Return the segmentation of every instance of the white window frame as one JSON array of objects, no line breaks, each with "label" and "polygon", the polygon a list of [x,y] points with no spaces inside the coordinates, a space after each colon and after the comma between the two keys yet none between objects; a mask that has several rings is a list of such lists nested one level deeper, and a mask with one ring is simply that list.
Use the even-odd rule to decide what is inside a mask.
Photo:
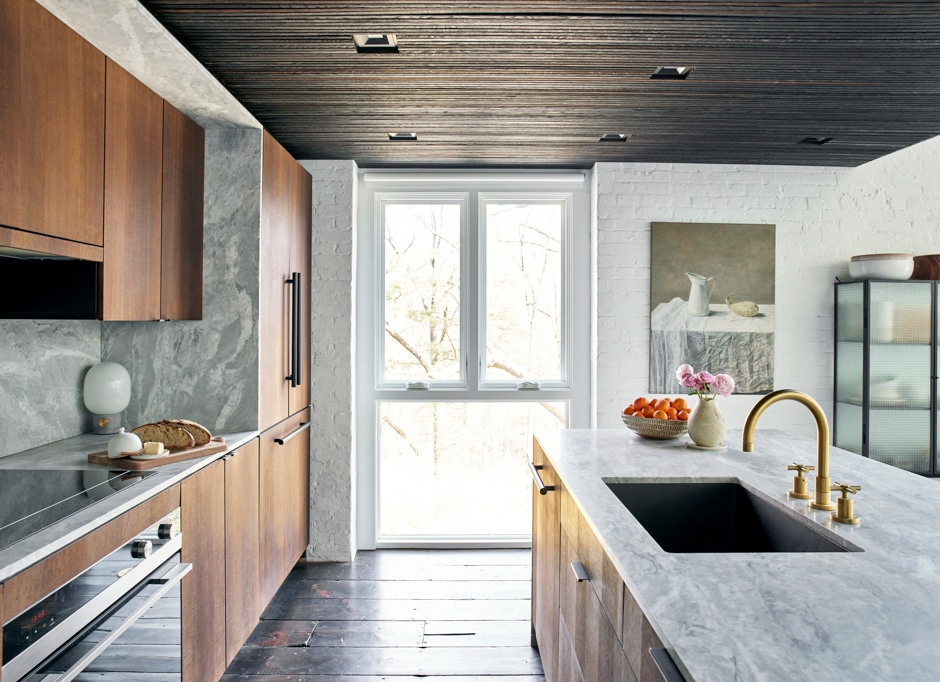
[{"label": "white window frame", "polygon": [[[380,404],[393,401],[442,402],[566,402],[569,428],[591,428],[592,371],[591,338],[591,227],[590,172],[503,172],[496,174],[478,173],[359,171],[358,205],[356,351],[356,537],[359,550],[387,546],[480,546],[472,539],[446,543],[437,539],[389,541],[378,537]],[[486,203],[534,203],[564,201],[565,234],[562,258],[564,268],[561,379],[539,380],[538,388],[521,388],[517,382],[501,380],[482,381],[485,358],[485,315],[481,315],[480,296],[485,303],[485,225],[480,222]],[[427,388],[408,388],[405,381],[384,380],[384,245],[383,204],[410,202],[432,203],[461,202],[461,381],[430,381]],[[494,542],[486,540],[488,546],[529,546],[529,536]]]}]

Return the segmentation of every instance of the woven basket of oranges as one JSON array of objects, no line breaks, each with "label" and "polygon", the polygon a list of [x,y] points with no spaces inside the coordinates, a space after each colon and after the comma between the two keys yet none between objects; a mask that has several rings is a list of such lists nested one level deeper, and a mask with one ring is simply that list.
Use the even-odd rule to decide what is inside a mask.
[{"label": "woven basket of oranges", "polygon": [[630,430],[645,438],[667,440],[679,437],[688,432],[688,421],[690,409],[684,398],[653,398],[639,397],[622,411],[622,420]]}]

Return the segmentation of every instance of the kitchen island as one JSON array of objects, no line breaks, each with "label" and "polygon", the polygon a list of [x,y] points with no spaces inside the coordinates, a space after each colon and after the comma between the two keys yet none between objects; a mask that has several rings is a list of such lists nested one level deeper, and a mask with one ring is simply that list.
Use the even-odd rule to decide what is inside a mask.
[{"label": "kitchen island", "polygon": [[[834,482],[862,486],[854,501],[859,525],[833,523],[828,512],[811,509],[808,501],[788,498],[794,472],[786,470],[793,462],[816,464],[816,440],[777,431],[758,429],[753,454],[740,451],[741,432],[728,432],[726,451],[704,451],[687,448],[687,436],[671,441],[654,441],[616,430],[571,430],[539,435],[539,443],[562,485],[685,679],[698,682],[740,680],[936,680],[940,671],[940,520],[936,509],[940,494],[938,483],[833,447],[829,467]],[[737,480],[821,526],[862,551],[795,553],[668,553],[661,548],[608,488],[606,482]]]}]

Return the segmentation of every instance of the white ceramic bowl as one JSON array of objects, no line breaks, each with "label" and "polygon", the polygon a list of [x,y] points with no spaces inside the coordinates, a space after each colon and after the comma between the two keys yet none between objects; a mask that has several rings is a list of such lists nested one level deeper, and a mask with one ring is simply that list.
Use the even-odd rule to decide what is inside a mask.
[{"label": "white ceramic bowl", "polygon": [[892,253],[890,254],[873,254],[853,256],[849,264],[849,272],[851,277],[856,280],[873,278],[877,279],[908,280],[913,272],[914,264],[913,256],[909,254],[902,254]]}]

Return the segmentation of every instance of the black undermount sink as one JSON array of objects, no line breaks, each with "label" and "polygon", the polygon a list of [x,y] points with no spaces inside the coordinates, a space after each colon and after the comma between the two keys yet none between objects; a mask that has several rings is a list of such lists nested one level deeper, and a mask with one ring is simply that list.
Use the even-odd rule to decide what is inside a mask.
[{"label": "black undermount sink", "polygon": [[605,483],[662,549],[671,553],[834,552],[863,551],[820,525],[817,521],[804,518],[797,513],[777,505],[735,479],[701,482],[676,481],[656,482],[621,482],[605,479]]}]

